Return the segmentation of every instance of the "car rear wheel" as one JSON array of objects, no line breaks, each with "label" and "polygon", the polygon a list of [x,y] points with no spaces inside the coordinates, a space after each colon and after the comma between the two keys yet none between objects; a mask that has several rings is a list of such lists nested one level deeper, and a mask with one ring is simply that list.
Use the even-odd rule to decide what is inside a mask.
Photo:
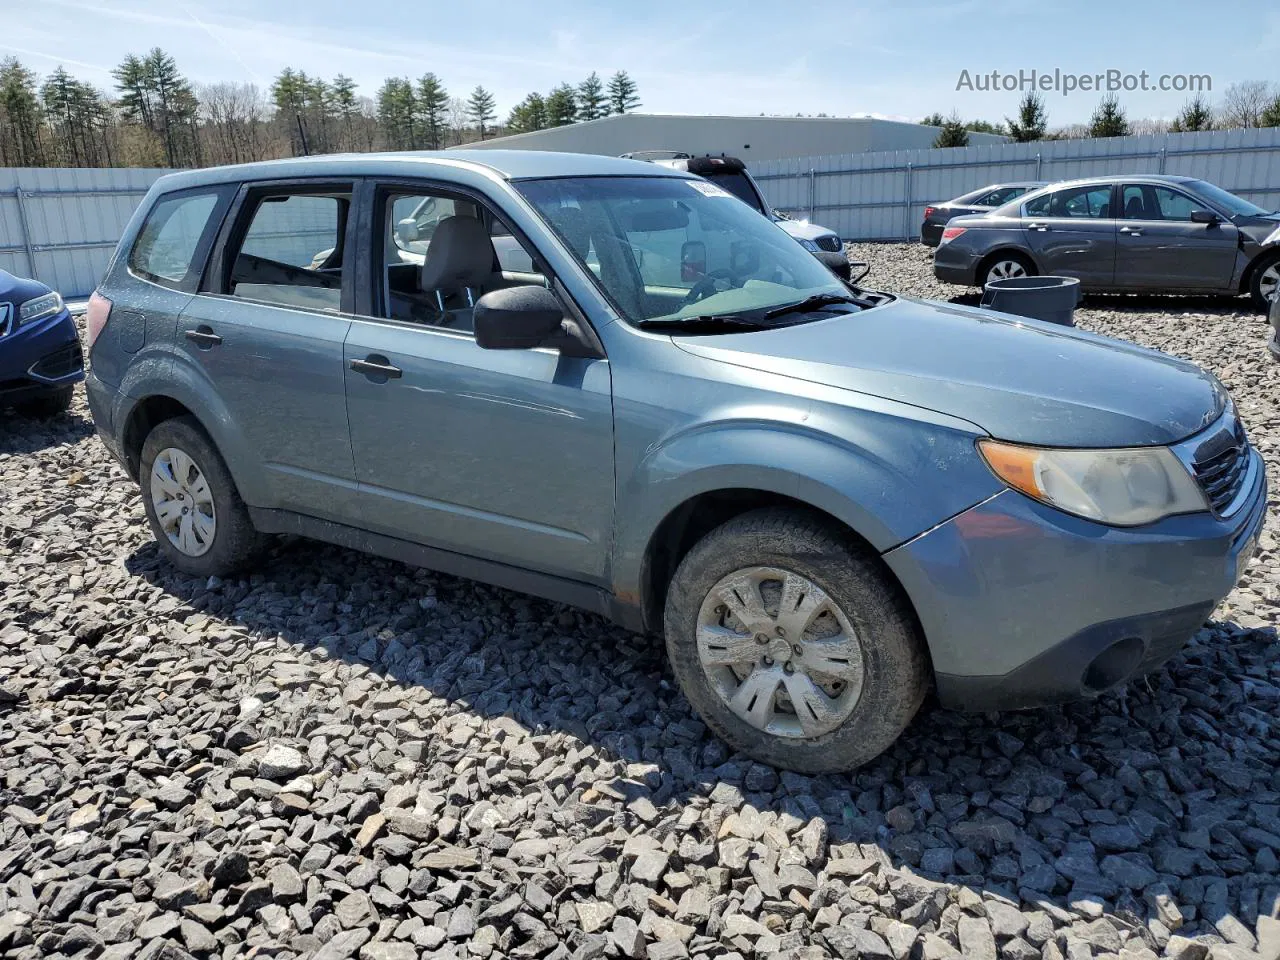
[{"label": "car rear wheel", "polygon": [[990,281],[997,280],[1033,276],[1037,273],[1034,264],[1026,257],[1016,253],[1008,252],[1003,252],[995,255],[985,262],[978,272],[979,285],[984,288]]},{"label": "car rear wheel", "polygon": [[929,668],[916,622],[901,591],[871,553],[811,515],[791,510],[767,509],[744,514],[709,533],[684,557],[669,588],[665,613],[666,644],[673,671],[685,695],[713,731],[737,750],[773,766],[809,773],[848,771],[876,757],[895,741],[918,710],[929,685]]},{"label": "car rear wheel", "polygon": [[68,411],[73,401],[74,390],[73,386],[64,386],[50,391],[45,395],[18,405],[15,408],[20,415],[35,419],[47,419]]},{"label": "car rear wheel", "polygon": [[1265,313],[1280,295],[1280,254],[1275,254],[1259,263],[1254,272],[1250,287],[1251,298],[1255,307]]},{"label": "car rear wheel", "polygon": [[161,421],[149,434],[143,444],[139,474],[145,511],[157,544],[171,563],[181,571],[198,576],[223,576],[244,566],[260,549],[263,539],[253,526],[224,461],[197,421],[190,416]]}]

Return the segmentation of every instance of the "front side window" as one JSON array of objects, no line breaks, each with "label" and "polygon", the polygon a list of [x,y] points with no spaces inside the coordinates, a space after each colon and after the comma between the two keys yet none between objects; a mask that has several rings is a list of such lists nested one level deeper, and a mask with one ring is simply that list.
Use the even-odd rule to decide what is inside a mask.
[{"label": "front side window", "polygon": [[719,185],[701,179],[654,177],[592,177],[521,181],[516,186],[575,255],[626,319],[642,323],[711,315],[756,314],[820,294],[848,298],[850,290],[780,228],[741,203]]},{"label": "front side window", "polygon": [[470,334],[474,333],[473,312],[474,302],[491,290],[520,285],[549,285],[537,257],[486,207],[472,199],[433,193],[389,190],[380,195],[381,316],[391,319]]},{"label": "front side window", "polygon": [[149,214],[129,254],[128,265],[133,273],[166,286],[180,286],[191,282],[204,265],[196,262],[201,243],[213,226],[212,215],[222,199],[222,192],[186,194],[158,201]]},{"label": "front side window", "polygon": [[344,264],[344,237],[350,204],[350,192],[286,192],[253,195],[247,205],[250,211],[245,229],[232,259],[227,293],[236,297],[285,306],[336,312],[340,311]]},{"label": "front side window", "polygon": [[1106,219],[1112,217],[1110,201],[1111,186],[1105,185],[1080,186],[1065,188],[1036,197],[1025,204],[1026,216],[1037,217]]}]

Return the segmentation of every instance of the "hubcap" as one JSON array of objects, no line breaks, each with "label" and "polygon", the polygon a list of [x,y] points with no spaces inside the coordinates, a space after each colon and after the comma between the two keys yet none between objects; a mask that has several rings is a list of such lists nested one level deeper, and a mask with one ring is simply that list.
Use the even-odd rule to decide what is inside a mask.
[{"label": "hubcap", "polygon": [[813,739],[836,729],[850,716],[862,693],[864,665],[861,645],[846,614],[816,583],[794,572],[770,567],[748,567],[727,575],[710,590],[699,610],[696,638],[699,660],[712,687],[730,710],[753,727],[771,735],[797,739]]},{"label": "hubcap", "polygon": [[1280,293],[1280,263],[1272,265],[1262,273],[1260,280],[1260,290],[1264,298],[1269,302],[1275,302]]},{"label": "hubcap", "polygon": [[171,544],[185,555],[196,557],[205,554],[212,545],[216,531],[216,514],[210,486],[198,466],[187,454],[176,448],[166,448],[156,456],[151,469],[150,484],[153,507],[160,525]]},{"label": "hubcap", "polygon": [[1003,260],[995,263],[988,272],[988,280],[1022,277],[1027,275],[1025,267],[1017,260]]}]

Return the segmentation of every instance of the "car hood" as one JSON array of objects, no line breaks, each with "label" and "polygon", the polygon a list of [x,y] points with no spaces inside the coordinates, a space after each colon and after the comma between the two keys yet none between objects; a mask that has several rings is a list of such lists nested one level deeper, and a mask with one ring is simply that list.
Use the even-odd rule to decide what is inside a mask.
[{"label": "car hood", "polygon": [[31,298],[40,296],[49,292],[50,288],[37,281],[15,276],[0,269],[0,303],[5,302],[20,304]]},{"label": "car hood", "polygon": [[732,335],[673,338],[680,349],[705,358],[895,400],[967,420],[999,439],[1046,446],[1114,447],[1168,444],[1184,439],[1211,423],[1224,410],[1226,392],[1214,377],[1195,366],[1154,351],[1077,330],[980,309],[926,301],[901,299],[877,308],[785,328]]},{"label": "car hood", "polygon": [[779,219],[775,221],[784,231],[794,238],[801,239],[816,240],[822,237],[834,235],[834,231],[828,228],[805,221]]}]

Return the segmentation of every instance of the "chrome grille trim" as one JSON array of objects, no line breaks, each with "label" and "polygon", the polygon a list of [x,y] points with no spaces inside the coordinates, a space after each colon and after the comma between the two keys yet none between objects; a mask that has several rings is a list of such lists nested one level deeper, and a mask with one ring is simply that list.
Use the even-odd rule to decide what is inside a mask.
[{"label": "chrome grille trim", "polygon": [[1259,458],[1255,455],[1233,404],[1228,403],[1221,416],[1206,429],[1171,448],[1196,480],[1215,516],[1224,519],[1234,516],[1244,505],[1255,484]]},{"label": "chrome grille trim", "polygon": [[13,311],[13,306],[10,302],[0,303],[0,337],[7,336],[11,331]]}]

